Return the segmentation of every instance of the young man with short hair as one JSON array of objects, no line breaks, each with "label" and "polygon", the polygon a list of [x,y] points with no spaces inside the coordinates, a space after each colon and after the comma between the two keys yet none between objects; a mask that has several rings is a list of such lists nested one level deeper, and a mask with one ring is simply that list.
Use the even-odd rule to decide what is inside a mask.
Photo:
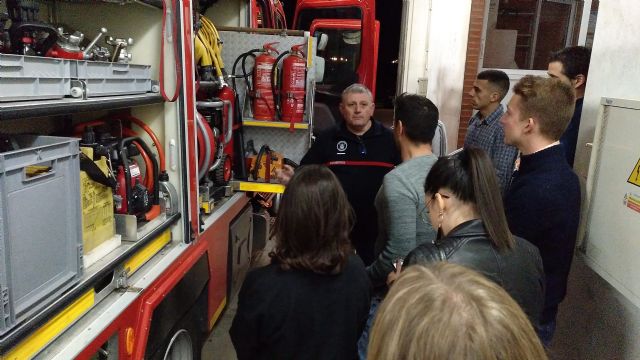
[{"label": "young man with short hair", "polygon": [[557,78],[574,88],[576,94],[576,98],[574,110],[570,123],[560,139],[560,142],[564,149],[567,161],[573,168],[582,110],[591,53],[590,49],[583,46],[574,46],[565,48],[551,55],[548,66],[548,75],[553,78]]},{"label": "young man with short hair", "polygon": [[574,104],[574,91],[570,86],[557,79],[532,76],[525,76],[514,87],[514,94],[501,121],[504,127],[505,142],[518,148],[521,153],[519,170],[515,172],[510,186],[505,196],[505,210],[510,229],[514,235],[520,236],[537,246],[543,261],[546,280],[545,302],[538,332],[544,344],[549,346],[555,329],[558,306],[566,295],[567,281],[573,256],[579,222],[581,197],[578,177],[565,160],[564,152],[559,141],[572,116]]},{"label": "young man with short hair", "polygon": [[507,74],[499,70],[486,70],[479,73],[469,94],[472,98],[473,109],[479,110],[470,120],[464,143],[465,148],[474,147],[484,149],[491,159],[496,170],[501,189],[504,193],[511,177],[517,153],[517,148],[504,143],[504,132],[500,120],[504,112],[501,102],[509,90],[510,82]]},{"label": "young man with short hair", "polygon": [[378,306],[387,290],[386,282],[388,274],[395,271],[395,260],[404,259],[411,250],[428,241],[434,241],[436,234],[426,213],[424,185],[427,174],[438,158],[432,151],[432,143],[438,124],[439,113],[437,108],[430,100],[423,96],[405,93],[397,97],[394,102],[394,120],[393,125],[394,137],[402,158],[402,163],[385,175],[375,200],[378,222],[378,235],[375,246],[375,261],[366,269],[375,288],[367,324],[358,344],[360,359],[366,359],[366,350],[368,343],[368,330],[371,326]]},{"label": "young man with short hair", "polygon": [[394,138],[400,150],[402,163],[385,175],[375,199],[378,221],[378,235],[375,248],[377,257],[367,270],[374,286],[385,286],[388,273],[394,272],[394,261],[399,258],[404,259],[408,253],[422,243],[435,240],[435,232],[426,215],[424,196],[424,183],[429,170],[438,158],[433,152],[431,144],[438,124],[439,113],[437,108],[430,100],[423,96],[405,93],[396,98],[394,104]]}]

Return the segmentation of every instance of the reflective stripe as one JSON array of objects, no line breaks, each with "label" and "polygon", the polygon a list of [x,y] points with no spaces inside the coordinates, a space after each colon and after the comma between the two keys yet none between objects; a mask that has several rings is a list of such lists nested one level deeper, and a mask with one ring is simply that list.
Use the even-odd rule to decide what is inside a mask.
[{"label": "reflective stripe", "polygon": [[395,166],[394,164],[385,162],[371,161],[331,161],[324,164],[327,166],[370,166],[390,168],[394,168]]}]

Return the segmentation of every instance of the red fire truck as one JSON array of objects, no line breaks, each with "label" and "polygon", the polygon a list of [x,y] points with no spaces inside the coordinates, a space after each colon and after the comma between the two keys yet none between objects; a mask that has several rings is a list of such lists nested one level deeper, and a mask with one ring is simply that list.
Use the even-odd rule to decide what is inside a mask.
[{"label": "red fire truck", "polygon": [[[88,199],[61,191],[55,184],[61,171],[40,147],[25,148],[17,146],[0,151],[2,198],[0,218],[0,286],[1,290],[0,359],[199,359],[202,345],[225,305],[230,286],[229,268],[231,261],[248,261],[251,239],[251,209],[245,193],[238,193],[219,202],[208,216],[200,216],[198,196],[194,46],[194,16],[196,4],[190,0],[107,1],[64,1],[42,2],[32,18],[18,17],[34,13],[33,2],[6,2],[12,6],[30,7],[30,12],[4,14],[3,19],[12,17],[11,29],[0,28],[0,39],[4,42],[0,54],[0,134],[6,135],[9,147],[14,133],[63,134],[72,137],[72,128],[89,120],[96,126],[127,127],[126,134],[136,133],[140,138],[131,142],[151,142],[143,130],[125,119],[134,115],[157,135],[159,145],[148,150],[165,158],[163,178],[176,192],[156,195],[161,198],[162,212],[151,221],[133,222],[133,234],[125,221],[127,235],[117,246],[90,265],[83,265],[82,242],[72,243],[77,267],[63,286],[50,289],[35,283],[24,289],[30,279],[46,277],[45,286],[53,280],[46,275],[50,263],[59,264],[56,254],[69,252],[55,248],[56,241],[66,241],[66,235],[58,239],[56,230],[65,222],[79,224],[80,207]],[[97,73],[89,68],[99,62],[42,58],[40,39],[55,35],[61,48],[72,52],[76,59],[83,59],[81,34],[106,33],[106,38],[92,44],[98,51],[89,55],[94,60],[104,56]],[[45,171],[14,185],[4,181],[12,175],[9,160],[13,154],[27,155],[31,164],[15,171],[15,177],[30,176],[27,167]],[[151,175],[152,167],[135,175],[131,164],[126,168],[131,179]],[[72,139],[68,159],[78,162],[78,143]],[[140,93],[119,93],[123,86],[139,86],[146,86]],[[147,75],[135,76],[133,64],[146,64],[141,68]],[[15,39],[25,42],[6,47],[13,33],[21,33]],[[77,179],[77,172],[68,171],[59,180]],[[129,196],[135,196],[143,185],[137,181]],[[53,203],[54,195],[74,200]],[[56,86],[61,92],[52,95],[47,89]],[[41,191],[34,191],[36,182],[42,181]],[[18,217],[15,209],[24,209],[24,216]],[[56,31],[57,24],[65,24],[65,30]],[[21,186],[20,191],[12,191],[11,186]],[[23,72],[7,72],[21,67]],[[56,70],[46,74],[43,68]],[[157,156],[144,152],[147,158]]]},{"label": "red fire truck", "polygon": [[365,85],[375,93],[380,24],[375,17],[375,0],[358,1],[352,0],[299,0],[296,5],[293,25],[294,29],[308,30],[316,37],[319,33],[326,34],[328,41],[324,49],[317,54],[325,59],[325,76],[323,81],[317,85],[319,91],[326,91],[339,90],[347,82],[359,82]]}]

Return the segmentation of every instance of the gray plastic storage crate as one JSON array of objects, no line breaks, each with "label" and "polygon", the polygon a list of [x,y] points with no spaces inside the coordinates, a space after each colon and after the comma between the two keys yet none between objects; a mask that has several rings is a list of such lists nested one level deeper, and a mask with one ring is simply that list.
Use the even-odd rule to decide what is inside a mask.
[{"label": "gray plastic storage crate", "polygon": [[78,139],[46,136],[17,136],[15,143],[18,149],[0,154],[0,334],[7,332],[17,323],[48,305],[62,293],[76,283],[81,274],[82,234],[81,226],[79,150]]},{"label": "gray plastic storage crate", "polygon": [[[87,97],[115,95],[137,94],[149,92],[152,90],[151,69],[151,65],[143,65],[80,60],[72,62],[71,69],[71,75],[72,79],[84,82],[84,91]],[[75,96],[78,92],[71,91]]]},{"label": "gray plastic storage crate", "polygon": [[62,98],[70,93],[70,60],[52,58],[5,54],[0,54],[0,101],[12,101]]}]

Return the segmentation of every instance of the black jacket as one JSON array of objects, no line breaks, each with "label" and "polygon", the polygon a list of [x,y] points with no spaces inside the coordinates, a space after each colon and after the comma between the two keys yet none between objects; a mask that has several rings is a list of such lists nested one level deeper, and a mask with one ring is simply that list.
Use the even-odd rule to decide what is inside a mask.
[{"label": "black jacket", "polygon": [[249,272],[241,288],[238,299],[238,308],[229,332],[239,360],[282,359],[307,359],[348,360],[357,359],[357,342],[364,328],[368,316],[370,300],[370,283],[362,262],[356,255],[351,255],[346,266],[341,273],[334,275],[317,274],[310,271],[293,269],[288,271],[281,270],[278,264],[272,264]]},{"label": "black jacket", "polygon": [[481,220],[477,219],[460,224],[455,228],[444,238],[437,240],[435,244],[424,244],[411,251],[405,261],[405,266],[415,264],[425,264],[442,261],[446,261],[468,267],[481,273],[504,288],[524,310],[534,326],[538,326],[544,299],[544,275],[542,263],[538,250],[535,246],[523,239],[514,236],[515,246],[512,250],[499,252],[492,244]]}]

